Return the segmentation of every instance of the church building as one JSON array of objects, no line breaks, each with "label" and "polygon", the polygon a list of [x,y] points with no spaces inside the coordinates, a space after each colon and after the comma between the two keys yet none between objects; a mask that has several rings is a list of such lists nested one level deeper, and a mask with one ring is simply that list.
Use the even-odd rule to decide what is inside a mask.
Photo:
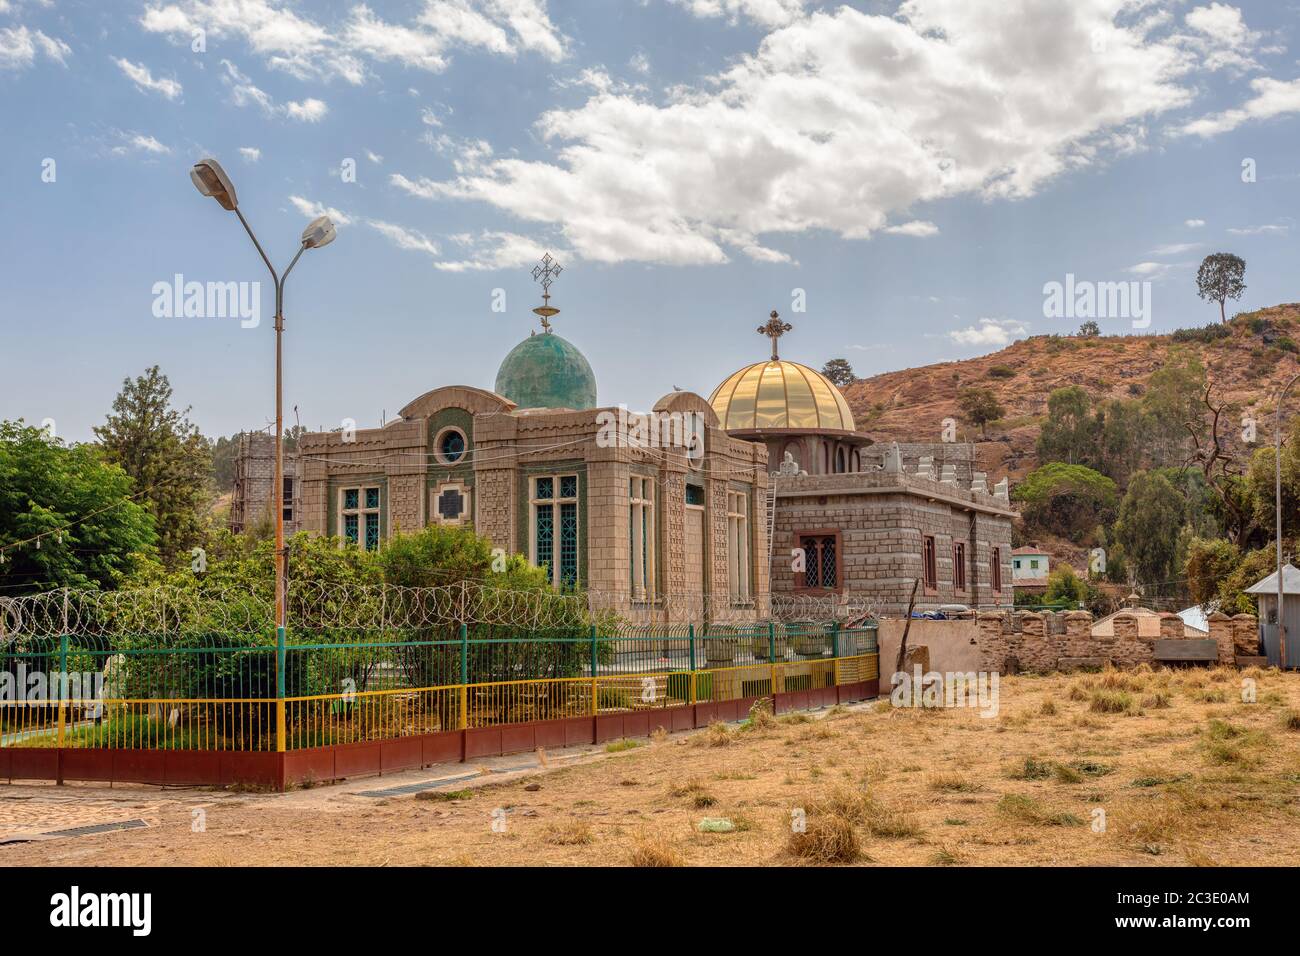
[{"label": "church building", "polygon": [[[561,269],[548,255],[533,274],[542,281],[541,326],[505,355],[491,391],[470,385],[443,385],[409,401],[396,419],[379,428],[307,433],[298,438],[294,515],[298,528],[375,550],[394,534],[434,524],[471,526],[498,547],[547,569],[556,588],[582,588],[595,604],[639,621],[761,620],[772,614],[771,598],[819,598],[818,606],[864,602],[880,613],[902,613],[917,579],[917,607],[1011,605],[1011,510],[1004,481],[991,491],[972,459],[941,443],[878,448],[858,429],[841,391],[816,369],[778,357],[778,340],[793,328],[774,312],[758,331],[771,339],[771,359],[743,367],[722,381],[707,400],[692,391],[669,391],[644,416],[598,402],[597,379],[582,351],[551,328],[550,281]],[[238,514],[251,521],[246,502]]]}]

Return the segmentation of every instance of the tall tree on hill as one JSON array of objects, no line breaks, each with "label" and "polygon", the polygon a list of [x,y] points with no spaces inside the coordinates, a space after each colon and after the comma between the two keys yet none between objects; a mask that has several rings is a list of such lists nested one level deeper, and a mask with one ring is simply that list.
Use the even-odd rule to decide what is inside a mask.
[{"label": "tall tree on hill", "polygon": [[1120,505],[1114,528],[1114,535],[1148,594],[1168,593],[1171,581],[1182,567],[1179,561],[1179,531],[1183,527],[1184,511],[1184,497],[1162,473],[1140,472],[1134,476]]},{"label": "tall tree on hill", "polygon": [[856,377],[849,362],[843,358],[830,359],[823,367],[822,374],[840,389],[844,388],[856,381]]},{"label": "tall tree on hill", "polygon": [[1205,257],[1199,267],[1196,279],[1199,296],[1205,300],[1218,302],[1221,310],[1221,322],[1226,322],[1225,301],[1229,299],[1238,300],[1245,291],[1244,275],[1246,264],[1244,260],[1234,254],[1226,253],[1215,253]]},{"label": "tall tree on hill", "polygon": [[992,390],[985,388],[968,388],[959,395],[959,403],[962,413],[966,420],[980,428],[981,437],[986,437],[986,430],[988,423],[995,421],[1005,415],[1005,410]]},{"label": "tall tree on hill", "polygon": [[187,417],[190,409],[178,410],[171,407],[172,389],[166,376],[155,365],[134,380],[125,379],[104,425],[93,429],[108,461],[119,465],[133,479],[141,500],[152,513],[159,539],[159,552],[169,564],[199,541],[203,531],[203,516],[208,503],[212,461],[208,443]]},{"label": "tall tree on hill", "polygon": [[1041,428],[1037,444],[1038,459],[1042,463],[1057,462],[1094,466],[1097,462],[1098,435],[1101,424],[1092,411],[1092,403],[1088,392],[1080,386],[1069,386],[1053,390],[1048,401],[1048,419]]}]

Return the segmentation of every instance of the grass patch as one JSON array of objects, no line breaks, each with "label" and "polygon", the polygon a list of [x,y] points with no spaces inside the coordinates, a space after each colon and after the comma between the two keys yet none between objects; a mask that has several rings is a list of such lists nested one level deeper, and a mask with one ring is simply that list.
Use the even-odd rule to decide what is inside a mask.
[{"label": "grass patch", "polygon": [[981,785],[958,774],[952,773],[932,774],[926,783],[929,789],[941,792],[960,792],[965,793],[976,792],[983,789]]},{"label": "grass patch", "polygon": [[806,862],[823,865],[852,863],[861,858],[862,852],[853,823],[847,818],[838,814],[832,814],[809,821],[804,831],[792,833],[787,844],[789,854]]},{"label": "grass patch", "polygon": [[1093,692],[1090,699],[1089,710],[1095,713],[1106,713],[1119,714],[1131,712],[1133,706],[1133,699],[1128,692],[1121,690],[1112,690],[1100,689]]},{"label": "grass patch", "polygon": [[1041,780],[1046,779],[1053,774],[1053,764],[1049,761],[1043,761],[1031,756],[1024,758],[1022,763],[1007,771],[1007,775],[1010,779],[1019,780]]},{"label": "grass patch", "polygon": [[1053,812],[1045,808],[1036,800],[1030,797],[1018,794],[1006,794],[997,803],[998,812],[1011,818],[1038,826],[1083,826],[1083,820],[1073,814],[1062,812]]},{"label": "grass patch", "polygon": [[473,790],[463,789],[450,791],[444,790],[426,790],[415,793],[415,800],[445,802],[470,799],[473,795]]},{"label": "grass patch", "polygon": [[628,857],[628,864],[635,867],[682,867],[687,865],[684,858],[667,839],[661,836],[640,836],[635,839]]},{"label": "grass patch", "polygon": [[615,753],[635,749],[643,744],[639,741],[625,738],[620,740],[612,742],[606,745],[605,750],[608,753]]},{"label": "grass patch", "polygon": [[573,820],[562,823],[550,823],[544,828],[542,839],[548,844],[560,846],[585,845],[593,843],[595,838],[591,826],[587,822]]}]

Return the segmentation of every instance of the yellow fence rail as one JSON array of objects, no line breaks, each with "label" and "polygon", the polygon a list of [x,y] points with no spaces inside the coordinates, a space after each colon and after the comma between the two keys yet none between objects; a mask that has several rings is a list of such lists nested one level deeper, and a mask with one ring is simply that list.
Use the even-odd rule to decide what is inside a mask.
[{"label": "yellow fence rail", "polygon": [[545,720],[648,711],[822,689],[877,679],[879,672],[877,652],[849,656],[698,669],[458,684],[269,698],[116,698],[0,703],[0,746],[203,750],[210,751],[274,751],[392,739]]}]

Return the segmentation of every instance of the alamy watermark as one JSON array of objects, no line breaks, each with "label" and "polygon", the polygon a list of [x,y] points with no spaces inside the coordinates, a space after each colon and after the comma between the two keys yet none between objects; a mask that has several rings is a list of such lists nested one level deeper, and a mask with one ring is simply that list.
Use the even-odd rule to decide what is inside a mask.
[{"label": "alamy watermark", "polygon": [[1152,315],[1151,282],[1147,280],[1100,282],[1077,280],[1073,273],[1066,273],[1065,282],[1049,281],[1043,287],[1043,316],[1052,319],[1107,319],[1124,318],[1131,319],[1133,328],[1141,330],[1150,326]]},{"label": "alamy watermark", "polygon": [[157,318],[238,318],[242,328],[256,328],[260,323],[261,283],[257,281],[204,282],[186,281],[182,274],[176,273],[171,283],[160,281],[153,284],[151,291],[153,295],[152,315]]},{"label": "alamy watermark", "polygon": [[895,707],[934,708],[966,708],[977,709],[981,718],[992,718],[998,716],[1000,696],[1000,676],[998,672],[924,672],[918,663],[911,674],[905,671],[895,672],[891,679],[891,704]]},{"label": "alamy watermark", "polygon": [[629,412],[626,406],[621,405],[615,410],[604,410],[597,414],[598,432],[596,438],[597,447],[605,448],[624,447],[649,449],[676,448],[684,449],[687,457],[693,460],[701,459],[704,453],[706,421],[703,413],[694,411],[652,412],[643,413]]}]

